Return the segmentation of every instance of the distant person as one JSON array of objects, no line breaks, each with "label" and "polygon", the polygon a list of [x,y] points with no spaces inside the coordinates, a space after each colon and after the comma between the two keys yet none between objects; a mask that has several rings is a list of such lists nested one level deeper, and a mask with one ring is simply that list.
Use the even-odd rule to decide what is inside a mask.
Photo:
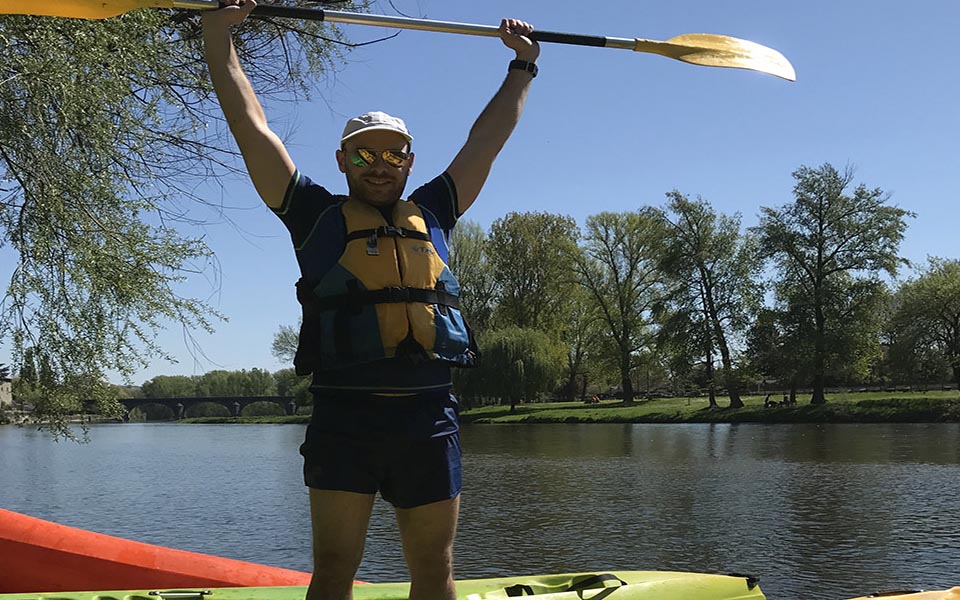
[{"label": "distant person", "polygon": [[[346,179],[348,195],[335,195],[300,172],[279,138],[272,130],[237,57],[229,32],[255,8],[253,0],[224,0],[225,8],[203,14],[206,57],[216,93],[258,194],[290,231],[302,277],[296,291],[304,312],[295,364],[299,374],[313,373],[314,412],[302,448],[305,481],[310,490],[315,572],[306,597],[311,600],[352,598],[352,581],[362,558],[365,537],[376,492],[394,506],[411,579],[410,600],[450,600],[455,598],[452,564],[461,485],[461,459],[457,401],[451,394],[450,365],[468,366],[476,359],[476,349],[459,309],[459,284],[446,266],[448,237],[458,218],[477,198],[495,159],[519,120],[531,81],[537,73],[538,44],[527,37],[534,29],[525,22],[509,19],[500,24],[500,38],[515,54],[503,83],[474,124],[463,146],[444,172],[401,199],[414,163],[410,134],[403,120],[381,112],[367,112],[346,122],[335,158]],[[411,85],[439,104],[445,102],[446,80],[429,91],[410,74]],[[416,56],[390,56],[399,70],[415,70]],[[475,77],[465,63],[459,77]],[[456,130],[453,124],[442,123],[442,129]]]}]

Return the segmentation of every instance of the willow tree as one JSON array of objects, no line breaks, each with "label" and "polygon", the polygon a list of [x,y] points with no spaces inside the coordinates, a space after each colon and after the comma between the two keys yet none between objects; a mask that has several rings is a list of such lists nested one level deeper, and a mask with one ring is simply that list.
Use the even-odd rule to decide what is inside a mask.
[{"label": "willow tree", "polygon": [[851,294],[879,293],[882,288],[875,279],[881,272],[894,276],[903,260],[897,255],[911,212],[887,204],[887,194],[877,188],[867,188],[863,183],[848,191],[853,181],[853,171],[849,168],[842,173],[828,163],[817,168],[803,167],[793,172],[795,202],[779,208],[762,208],[758,230],[762,254],[775,262],[781,282],[787,282],[797,290],[797,302],[808,308],[813,317],[812,404],[826,403],[825,388],[831,337],[841,336],[850,322],[836,316],[844,313],[851,305]]},{"label": "willow tree", "polygon": [[[0,339],[11,339],[15,365],[22,366],[26,350],[43,368],[27,390],[36,417],[56,435],[72,435],[63,418],[93,400],[107,413],[118,408],[105,374],[116,371],[126,378],[153,358],[170,356],[155,341],[157,331],[173,322],[187,331],[209,331],[221,316],[205,301],[180,295],[179,283],[196,272],[216,272],[216,259],[201,238],[182,234],[178,228],[196,202],[198,185],[229,173],[237,164],[233,142],[228,140],[206,76],[196,13],[161,10],[138,10],[113,19],[93,21],[17,16],[0,17],[0,244],[13,263],[0,315]],[[340,60],[338,31],[320,23],[282,23],[253,19],[237,32],[237,45],[258,93],[268,98],[293,99],[309,91],[311,82]]]}]

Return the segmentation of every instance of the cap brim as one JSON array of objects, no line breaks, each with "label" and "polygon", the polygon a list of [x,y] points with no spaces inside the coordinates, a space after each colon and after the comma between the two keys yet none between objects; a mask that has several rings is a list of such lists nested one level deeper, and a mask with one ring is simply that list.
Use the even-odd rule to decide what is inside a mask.
[{"label": "cap brim", "polygon": [[413,140],[412,136],[394,127],[386,126],[371,125],[355,131],[341,138],[341,144],[349,139],[365,132],[378,130],[385,131],[391,131],[401,135],[409,142]]}]

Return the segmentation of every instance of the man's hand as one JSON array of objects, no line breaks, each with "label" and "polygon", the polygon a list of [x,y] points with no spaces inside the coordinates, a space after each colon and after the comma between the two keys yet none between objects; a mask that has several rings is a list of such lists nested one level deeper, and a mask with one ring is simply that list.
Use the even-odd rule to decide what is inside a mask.
[{"label": "man's hand", "polygon": [[220,27],[229,28],[237,25],[243,21],[257,5],[256,0],[221,0],[222,9],[217,10],[203,11],[202,20],[204,27]]},{"label": "man's hand", "polygon": [[539,55],[540,51],[539,44],[527,37],[534,30],[533,26],[526,22],[515,19],[502,19],[499,29],[501,38],[504,44],[515,51],[517,59],[531,62],[535,62]]}]

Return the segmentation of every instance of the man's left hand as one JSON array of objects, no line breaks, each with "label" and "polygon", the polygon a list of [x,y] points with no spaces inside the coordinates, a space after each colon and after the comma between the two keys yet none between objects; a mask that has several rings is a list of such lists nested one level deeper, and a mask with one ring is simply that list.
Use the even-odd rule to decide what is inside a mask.
[{"label": "man's left hand", "polygon": [[515,19],[502,19],[499,29],[501,38],[504,44],[515,51],[517,59],[531,62],[535,62],[539,55],[540,49],[539,44],[527,37],[534,29],[532,25],[523,21]]}]

